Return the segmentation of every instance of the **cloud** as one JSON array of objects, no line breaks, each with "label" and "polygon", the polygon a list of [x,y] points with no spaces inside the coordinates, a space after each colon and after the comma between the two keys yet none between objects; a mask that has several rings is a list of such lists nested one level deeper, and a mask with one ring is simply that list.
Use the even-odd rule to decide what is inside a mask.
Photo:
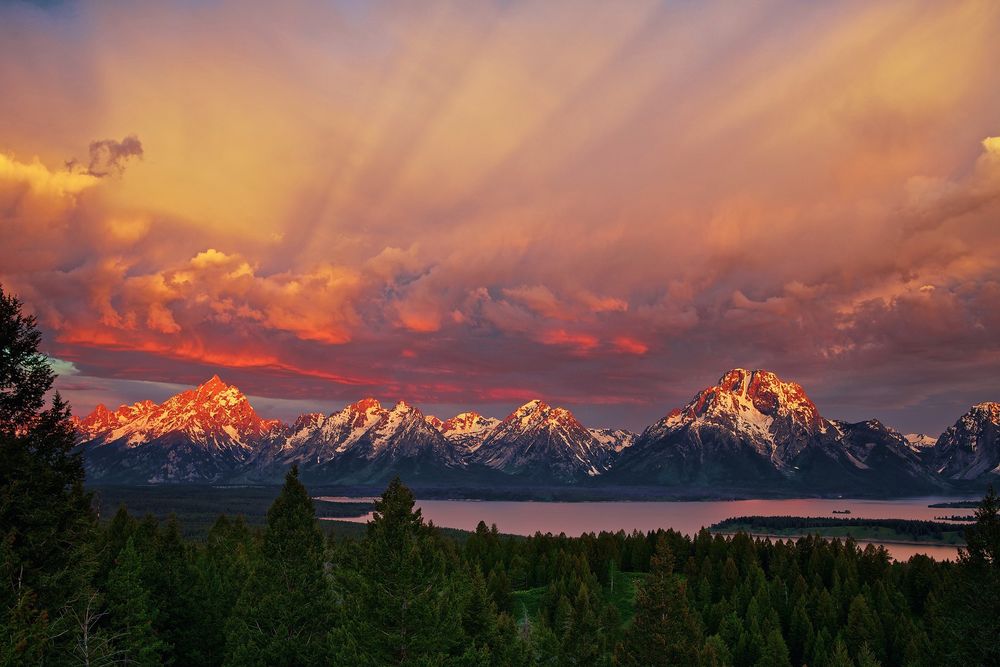
[{"label": "cloud", "polygon": [[44,197],[64,198],[75,195],[97,184],[98,180],[94,175],[71,170],[50,170],[36,159],[30,162],[20,162],[10,155],[0,153],[0,181],[8,183],[18,183],[26,185],[33,194]]},{"label": "cloud", "polygon": [[194,268],[201,269],[231,265],[240,259],[234,255],[229,255],[212,248],[197,253],[190,261],[190,265]]},{"label": "cloud", "polygon": [[[40,315],[50,351],[91,377],[188,384],[224,365],[256,395],[351,400],[363,392],[441,404],[510,402],[540,394],[613,422],[639,426],[669,411],[731,365],[770,367],[803,383],[823,406],[868,417],[883,403],[927,431],[954,407],[939,397],[950,392],[966,401],[991,399],[998,365],[995,281],[1000,273],[1000,171],[995,84],[1000,8],[974,3],[911,5],[683,5],[515,4],[455,8],[433,3],[363,8],[334,3],[290,11],[217,2],[192,13],[167,4],[91,5],[34,12],[22,7],[0,6],[0,126],[0,277]],[[851,385],[890,387],[852,403]],[[87,155],[63,167],[66,155]]]},{"label": "cloud", "polygon": [[1000,138],[988,137],[981,142],[983,151],[976,161],[970,174],[960,181],[942,178],[913,177],[907,182],[908,205],[904,210],[906,231],[920,231],[943,225],[951,221],[959,220],[995,203],[1000,199]]},{"label": "cloud", "polygon": [[136,157],[141,159],[143,155],[143,148],[141,143],[135,135],[129,135],[120,141],[109,139],[92,141],[89,146],[89,160],[86,172],[91,175],[99,178],[111,175],[119,175],[124,171],[125,165],[131,158]]},{"label": "cloud", "polygon": [[613,343],[616,350],[622,353],[627,354],[640,356],[646,354],[649,350],[649,346],[643,342],[627,336],[619,336],[614,338]]},{"label": "cloud", "polygon": [[547,345],[566,346],[573,350],[577,354],[585,355],[596,349],[601,341],[595,336],[588,333],[567,331],[561,328],[544,331],[539,336],[540,341]]},{"label": "cloud", "polygon": [[68,377],[79,374],[79,369],[71,362],[52,357],[48,359],[49,364],[56,375],[63,378],[68,378]]}]

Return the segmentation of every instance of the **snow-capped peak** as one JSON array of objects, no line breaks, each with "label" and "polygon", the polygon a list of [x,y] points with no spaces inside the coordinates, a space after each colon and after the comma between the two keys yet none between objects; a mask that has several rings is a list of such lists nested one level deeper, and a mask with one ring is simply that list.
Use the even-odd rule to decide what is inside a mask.
[{"label": "snow-capped peak", "polygon": [[492,430],[501,422],[497,419],[492,417],[485,417],[476,412],[470,412],[461,413],[442,422],[438,429],[448,440],[462,446],[470,452],[476,451]]},{"label": "snow-capped peak", "polygon": [[196,391],[200,396],[213,395],[230,389],[230,386],[223,382],[217,374],[214,374],[211,378],[197,387]]},{"label": "snow-capped peak", "polygon": [[1000,402],[983,402],[973,406],[942,434],[933,447],[927,450],[929,460],[933,462],[935,471],[951,479],[972,480],[988,475],[1000,475]]},{"label": "snow-capped peak", "polygon": [[350,408],[357,412],[364,413],[378,411],[382,409],[380,402],[376,399],[372,397],[366,397],[348,406]]},{"label": "snow-capped peak", "polygon": [[338,415],[349,423],[350,427],[354,429],[366,429],[383,416],[386,412],[377,399],[367,397],[347,406],[339,413],[332,414],[330,419],[335,419]]},{"label": "snow-capped peak", "polygon": [[92,412],[84,418],[74,421],[77,429],[85,439],[91,439],[124,425],[153,410],[157,406],[151,401],[145,400],[129,405],[120,405],[116,410],[111,411],[103,404],[98,404]]},{"label": "snow-capped peak", "polygon": [[904,437],[908,445],[914,450],[918,450],[933,446],[936,442],[938,438],[921,433],[911,433],[904,436]]},{"label": "snow-capped peak", "polygon": [[970,409],[970,413],[976,414],[977,416],[981,416],[996,424],[1000,424],[1000,402],[987,401],[976,404]]},{"label": "snow-capped peak", "polygon": [[770,371],[736,368],[722,375],[717,384],[701,391],[683,408],[673,410],[659,422],[649,427],[640,438],[644,442],[658,442],[670,437],[672,433],[690,430],[702,435],[693,436],[696,442],[722,433],[724,438],[745,443],[759,454],[770,458],[779,469],[818,436],[833,437],[837,427],[822,417],[801,386],[793,382],[786,382]]},{"label": "snow-capped peak", "polygon": [[89,417],[81,422],[80,429],[84,439],[92,440],[99,437],[102,443],[120,442],[130,447],[174,435],[209,448],[249,450],[253,445],[254,441],[283,427],[279,420],[266,420],[259,417],[243,394],[236,387],[227,385],[217,375],[195,388],[176,395],[159,405],[146,401],[122,407],[112,413],[95,409],[94,420],[103,419],[106,428],[98,433],[87,429]]},{"label": "snow-capped peak", "polygon": [[470,411],[461,413],[450,418],[441,423],[440,430],[447,435],[450,433],[462,433],[477,432],[496,425],[500,420],[490,417],[485,417],[478,413]]},{"label": "snow-capped peak", "polygon": [[602,445],[616,452],[620,452],[634,444],[637,437],[636,433],[623,429],[597,428],[592,428],[588,430]]},{"label": "snow-capped peak", "polygon": [[575,427],[580,425],[574,416],[566,409],[559,407],[554,408],[539,399],[533,399],[518,408],[503,420],[502,424],[506,425],[515,423],[522,429],[536,428],[543,425],[558,425]]},{"label": "snow-capped peak", "polygon": [[404,414],[415,411],[419,413],[419,410],[413,406],[409,404],[404,400],[399,400],[395,405],[391,411]]},{"label": "snow-capped peak", "polygon": [[320,413],[303,413],[297,417],[291,428],[292,433],[297,432],[307,429],[313,429],[321,427],[327,418],[327,415]]},{"label": "snow-capped peak", "polygon": [[716,385],[699,392],[683,410],[671,412],[665,420],[676,422],[685,420],[710,419],[726,416],[735,417],[749,426],[766,432],[776,418],[792,422],[812,433],[825,431],[826,422],[820,415],[815,405],[797,383],[784,381],[770,371],[736,368],[723,375]]},{"label": "snow-capped peak", "polygon": [[531,468],[539,470],[550,469],[556,476],[570,478],[582,474],[593,476],[604,472],[609,466],[611,449],[589,431],[565,408],[553,407],[536,398],[519,407],[491,430],[476,454],[477,459],[488,466],[510,472]]}]

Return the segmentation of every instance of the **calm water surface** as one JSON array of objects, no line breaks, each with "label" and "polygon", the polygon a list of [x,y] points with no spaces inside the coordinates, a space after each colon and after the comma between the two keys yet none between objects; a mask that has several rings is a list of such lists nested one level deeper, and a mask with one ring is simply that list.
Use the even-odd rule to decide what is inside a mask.
[{"label": "calm water surface", "polygon": [[[573,537],[588,532],[631,530],[645,531],[671,528],[689,535],[729,517],[756,515],[781,516],[834,517],[833,510],[850,510],[850,518],[890,518],[932,520],[937,516],[956,515],[971,515],[972,509],[928,508],[928,504],[958,500],[960,498],[924,497],[888,500],[836,499],[801,499],[679,502],[550,502],[450,500],[417,500],[424,517],[438,526],[474,530],[480,520],[493,524],[503,533],[529,535],[538,532],[564,533]],[[955,559],[958,549],[949,546],[884,544],[894,558],[905,560],[918,552],[940,559]],[[364,523],[371,518],[371,514],[346,520]],[[332,497],[317,499],[335,501]]]}]

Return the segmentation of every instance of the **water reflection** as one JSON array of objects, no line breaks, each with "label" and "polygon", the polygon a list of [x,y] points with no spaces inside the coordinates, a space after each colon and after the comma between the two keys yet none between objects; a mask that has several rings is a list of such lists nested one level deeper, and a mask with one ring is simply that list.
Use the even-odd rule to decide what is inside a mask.
[{"label": "water reflection", "polygon": [[[971,515],[974,510],[930,508],[929,504],[956,500],[956,498],[923,497],[890,500],[836,499],[807,499],[671,502],[554,502],[443,500],[417,500],[424,517],[439,526],[473,530],[480,520],[497,525],[499,532],[524,535],[549,532],[577,536],[586,532],[633,530],[647,531],[659,528],[672,528],[689,535],[729,517],[751,515],[825,517],[840,516],[839,512],[849,509],[851,518],[889,518],[931,520],[943,515]],[[918,552],[939,559],[955,559],[957,547],[937,545],[915,545],[886,543],[885,546],[893,557],[904,561]],[[345,520],[364,522],[372,517],[367,515]]]}]

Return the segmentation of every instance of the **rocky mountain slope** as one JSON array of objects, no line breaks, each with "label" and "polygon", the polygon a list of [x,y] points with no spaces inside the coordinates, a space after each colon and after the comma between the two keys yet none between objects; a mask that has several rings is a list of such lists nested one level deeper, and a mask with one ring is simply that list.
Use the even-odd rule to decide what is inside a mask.
[{"label": "rocky mountain slope", "polygon": [[926,473],[902,436],[876,422],[851,424],[824,419],[800,385],[783,380],[770,371],[735,369],[722,376],[717,384],[698,393],[683,409],[675,410],[641,434],[634,445],[622,453],[609,478],[621,483],[645,483],[661,485],[684,485],[707,488],[720,485],[741,489],[765,491],[779,489],[809,493],[828,493],[840,489],[869,492],[889,483],[892,492],[904,493],[937,489],[933,476]]},{"label": "rocky mountain slope", "polygon": [[291,464],[299,465],[305,479],[321,479],[330,483],[364,483],[382,481],[388,476],[406,471],[438,472],[442,469],[464,467],[461,452],[416,408],[402,401],[387,410],[374,398],[366,398],[327,416],[316,414],[301,417],[278,437],[263,444],[250,462],[243,476],[251,480],[264,481],[280,479]]},{"label": "rocky mountain slope", "polygon": [[123,406],[112,412],[101,406],[80,422],[88,479],[92,481],[141,483],[222,481],[232,475],[247,462],[260,443],[278,434],[284,428],[280,421],[260,418],[241,391],[214,377],[199,387],[179,394],[158,405],[147,401],[130,406]]},{"label": "rocky mountain slope", "polygon": [[964,482],[986,478],[1000,478],[1000,402],[984,402],[974,406],[940,436],[934,446],[924,451],[925,460],[936,473],[949,480]]},{"label": "rocky mountain slope", "polygon": [[473,460],[487,467],[509,474],[544,480],[550,479],[570,481],[587,476],[594,477],[610,469],[614,446],[600,440],[580,423],[569,411],[562,408],[554,408],[539,400],[533,400],[523,405],[509,415],[492,429],[475,452]]},{"label": "rocky mountain slope", "polygon": [[876,420],[853,423],[825,419],[802,387],[764,370],[734,369],[639,435],[620,429],[587,429],[567,410],[533,399],[502,420],[467,411],[441,421],[402,401],[389,408],[369,397],[330,414],[304,413],[291,424],[261,418],[239,390],[216,377],[159,405],[148,400],[110,410],[101,405],[76,424],[90,482],[98,483],[199,483],[279,481],[290,465],[299,465],[305,480],[328,484],[376,484],[394,475],[439,485],[503,485],[514,482],[532,485],[647,486],[773,494],[866,493],[884,495],[934,492],[1000,477],[1000,403],[983,403],[975,406],[930,446],[927,437],[904,436]]},{"label": "rocky mountain slope", "polygon": [[501,421],[492,417],[486,417],[474,412],[463,412],[441,423],[437,429],[450,441],[454,443],[467,453],[474,453],[482,444],[486,438]]}]

